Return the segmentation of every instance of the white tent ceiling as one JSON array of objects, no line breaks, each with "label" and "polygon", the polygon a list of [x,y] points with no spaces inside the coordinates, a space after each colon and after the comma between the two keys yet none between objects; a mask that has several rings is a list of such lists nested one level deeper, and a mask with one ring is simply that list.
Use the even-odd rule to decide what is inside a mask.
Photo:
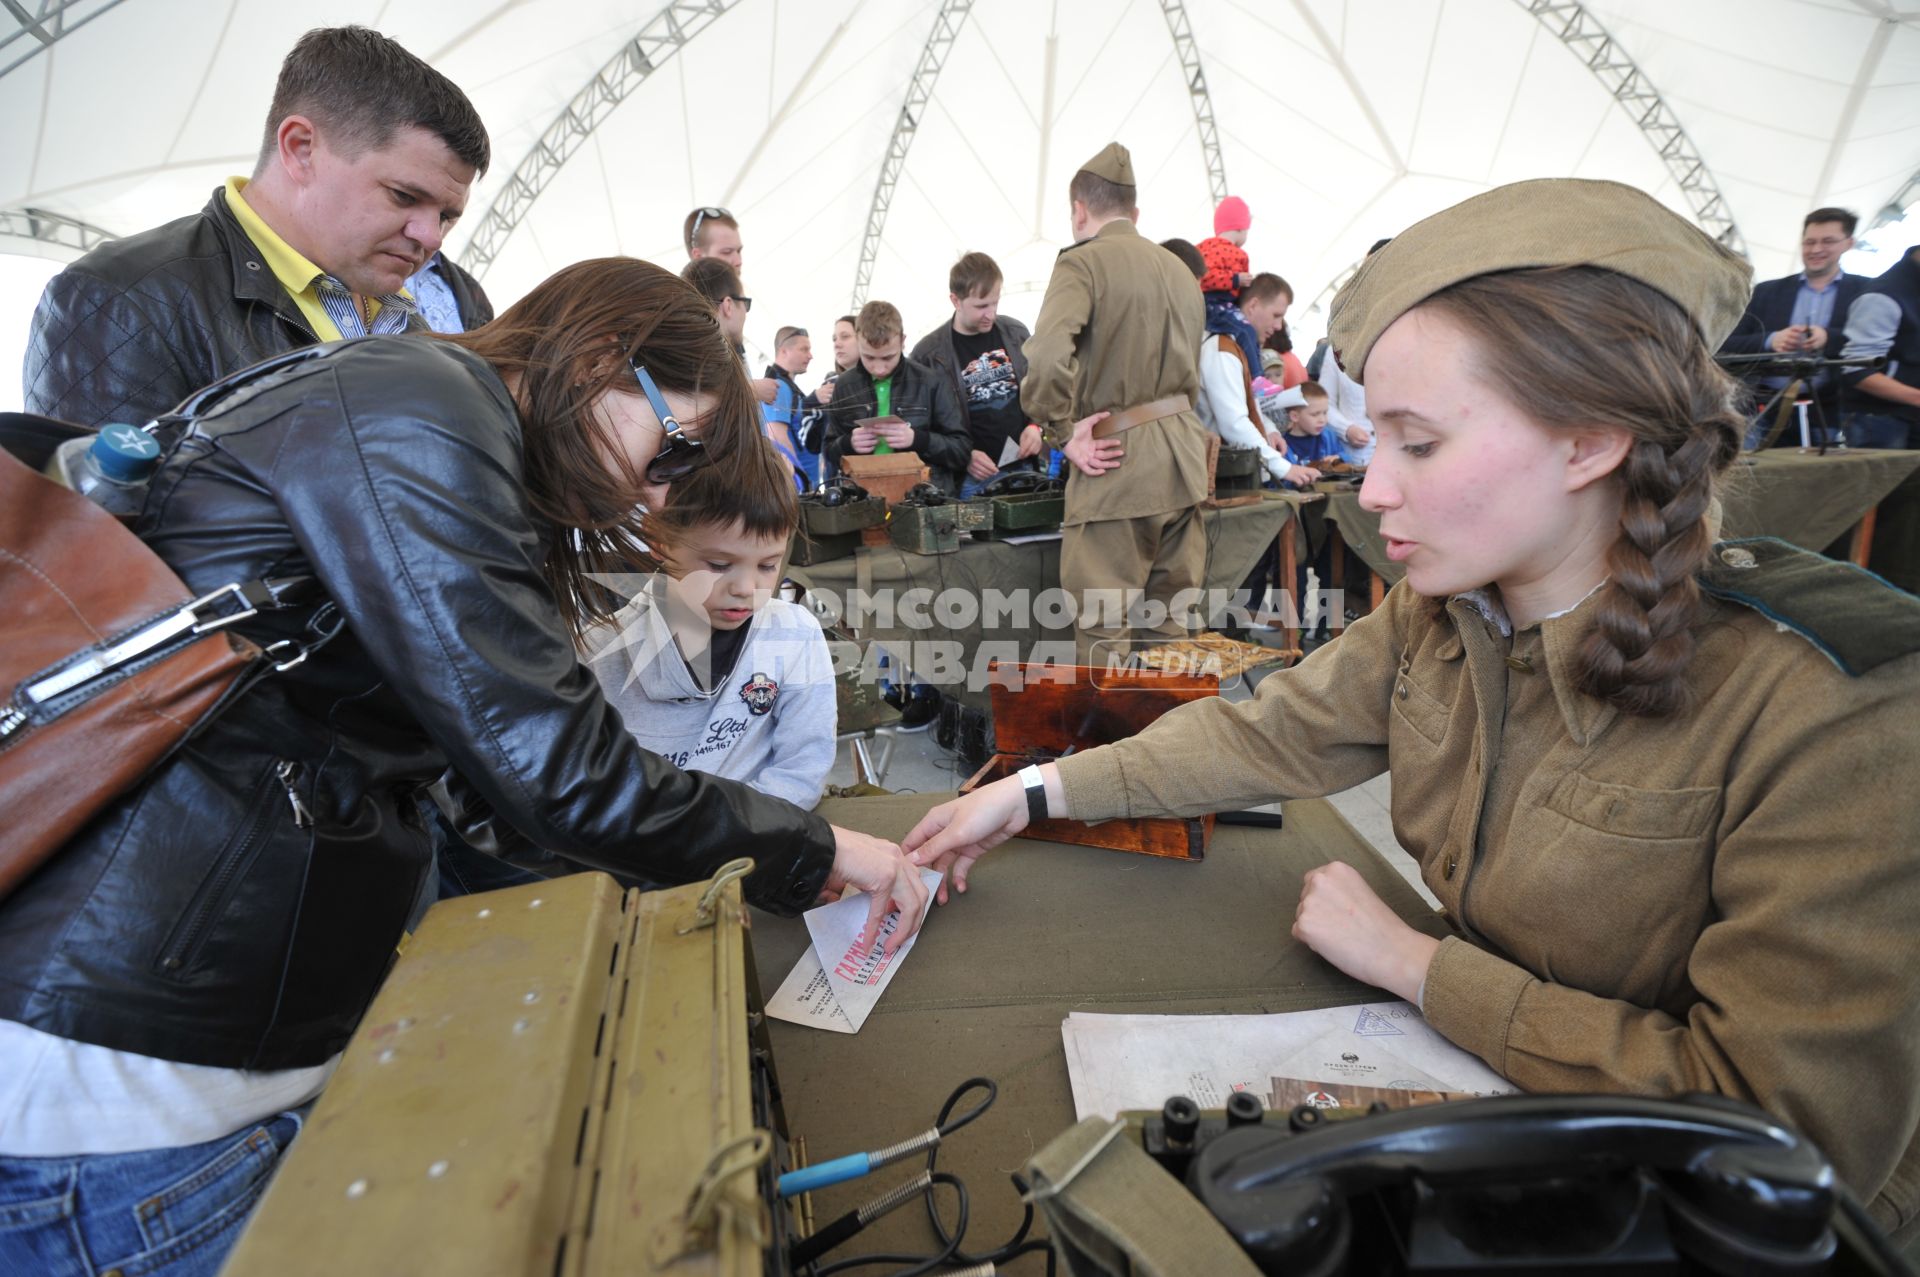
[{"label": "white tent ceiling", "polygon": [[[1607,177],[1635,184],[1691,216],[1689,200],[1635,117],[1555,34],[1572,4],[1542,18],[1512,0],[1192,0],[1186,3],[1212,102],[1228,186],[1253,206],[1252,259],[1295,283],[1303,336],[1318,330],[1305,307],[1380,236],[1488,186],[1537,175]],[[882,159],[939,4],[931,0],[713,0],[723,11],[629,93],[553,177],[502,246],[484,281],[497,302],[509,301],[558,266],[582,257],[627,252],[679,268],[679,220],[696,203],[725,204],[744,224],[746,287],[756,300],[748,335],[765,344],[780,323],[823,327],[847,306]],[[386,31],[462,84],[490,125],[495,158],[450,246],[456,257],[529,149],[582,86],[660,13],[662,0],[504,0],[487,9],[451,0],[316,0],[300,5],[241,0],[82,0],[68,6],[66,36],[0,75],[0,210],[39,207],[125,234],[199,207],[224,175],[250,169],[280,54],[309,26],[359,21]],[[1054,253],[1066,240],[1065,186],[1075,166],[1113,137],[1130,146],[1141,185],[1142,231],[1156,238],[1210,234],[1212,198],[1188,90],[1159,0],[976,0],[962,24],[900,174],[868,291],[898,303],[916,333],[943,318],[947,265],[968,248],[991,252],[1008,275],[1004,309],[1031,321]],[[1794,268],[1800,215],[1819,204],[1849,205],[1870,221],[1920,168],[1920,3],[1909,0],[1592,0],[1585,5],[1685,128],[1762,278]],[[0,68],[33,48],[24,34],[0,47]]]}]

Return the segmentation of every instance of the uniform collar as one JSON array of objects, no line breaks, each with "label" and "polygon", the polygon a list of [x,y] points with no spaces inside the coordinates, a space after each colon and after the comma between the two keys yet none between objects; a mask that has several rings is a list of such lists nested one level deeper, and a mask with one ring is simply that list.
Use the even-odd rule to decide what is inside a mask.
[{"label": "uniform collar", "polygon": [[[1566,727],[1577,744],[1585,747],[1600,735],[1618,716],[1616,707],[1583,693],[1578,686],[1581,646],[1592,625],[1600,585],[1571,608],[1543,619],[1538,625],[1547,668],[1535,672],[1547,677]],[[1455,621],[1456,639],[1443,646],[1438,655],[1449,659],[1455,641],[1462,645],[1494,642],[1496,636],[1511,639],[1514,627],[1498,598],[1488,589],[1475,589],[1452,597],[1449,609]],[[1485,622],[1484,627],[1461,623],[1467,611]]]}]

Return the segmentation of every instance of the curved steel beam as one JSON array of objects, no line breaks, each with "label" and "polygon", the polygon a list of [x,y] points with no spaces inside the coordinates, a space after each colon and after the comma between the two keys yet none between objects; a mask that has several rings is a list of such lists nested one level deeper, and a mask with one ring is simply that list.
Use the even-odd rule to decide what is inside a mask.
[{"label": "curved steel beam", "polygon": [[972,6],[973,0],[943,0],[910,81],[888,145],[871,202],[857,265],[850,310],[857,312],[865,303],[891,200],[909,150],[946,58]]},{"label": "curved steel beam", "polygon": [[578,91],[518,165],[487,210],[459,255],[460,264],[482,278],[537,199],[572,155],[619,104],[695,36],[737,4],[739,0],[670,0],[643,28]]},{"label": "curved steel beam", "polygon": [[1682,190],[1702,227],[1722,244],[1745,257],[1748,252],[1729,207],[1705,163],[1672,110],[1626,51],[1620,47],[1579,0],[1514,0],[1581,59],[1651,143]]},{"label": "curved steel beam", "polygon": [[27,207],[0,211],[0,236],[44,242],[84,253],[104,242],[118,238],[116,234],[86,222],[62,214]]},{"label": "curved steel beam", "polygon": [[3,77],[64,37],[115,7],[122,0],[38,0],[30,5],[29,0],[0,0],[0,7],[13,17],[18,25],[17,29],[0,37],[0,77]]},{"label": "curved steel beam", "polygon": [[1228,191],[1210,95],[1183,0],[1160,0],[1160,6],[1172,36],[1190,97],[1207,172],[1211,198],[1215,205],[1227,197]]},{"label": "curved steel beam", "polygon": [[1863,233],[1871,231],[1901,218],[1912,204],[1920,199],[1920,171],[1916,171],[1903,185],[1877,212]]}]

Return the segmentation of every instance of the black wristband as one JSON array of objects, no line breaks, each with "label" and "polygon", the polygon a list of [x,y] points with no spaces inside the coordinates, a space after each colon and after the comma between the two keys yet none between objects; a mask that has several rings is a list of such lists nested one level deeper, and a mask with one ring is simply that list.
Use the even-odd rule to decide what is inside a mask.
[{"label": "black wristband", "polygon": [[1048,806],[1044,783],[1040,777],[1037,765],[1032,765],[1017,774],[1022,782],[1026,798],[1029,823],[1048,819]]}]

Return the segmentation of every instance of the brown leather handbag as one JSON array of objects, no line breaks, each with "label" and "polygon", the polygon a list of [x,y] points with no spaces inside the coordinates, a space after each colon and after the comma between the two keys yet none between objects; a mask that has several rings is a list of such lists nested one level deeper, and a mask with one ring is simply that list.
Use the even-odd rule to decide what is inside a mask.
[{"label": "brown leather handbag", "polygon": [[287,606],[310,593],[310,577],[241,583],[195,598],[172,570],[112,514],[39,472],[57,444],[87,431],[46,418],[0,413],[0,654],[0,884],[2,899],[111,801],[134,786],[257,678],[303,660],[308,650],[284,642],[267,651],[226,628],[263,610]]}]

